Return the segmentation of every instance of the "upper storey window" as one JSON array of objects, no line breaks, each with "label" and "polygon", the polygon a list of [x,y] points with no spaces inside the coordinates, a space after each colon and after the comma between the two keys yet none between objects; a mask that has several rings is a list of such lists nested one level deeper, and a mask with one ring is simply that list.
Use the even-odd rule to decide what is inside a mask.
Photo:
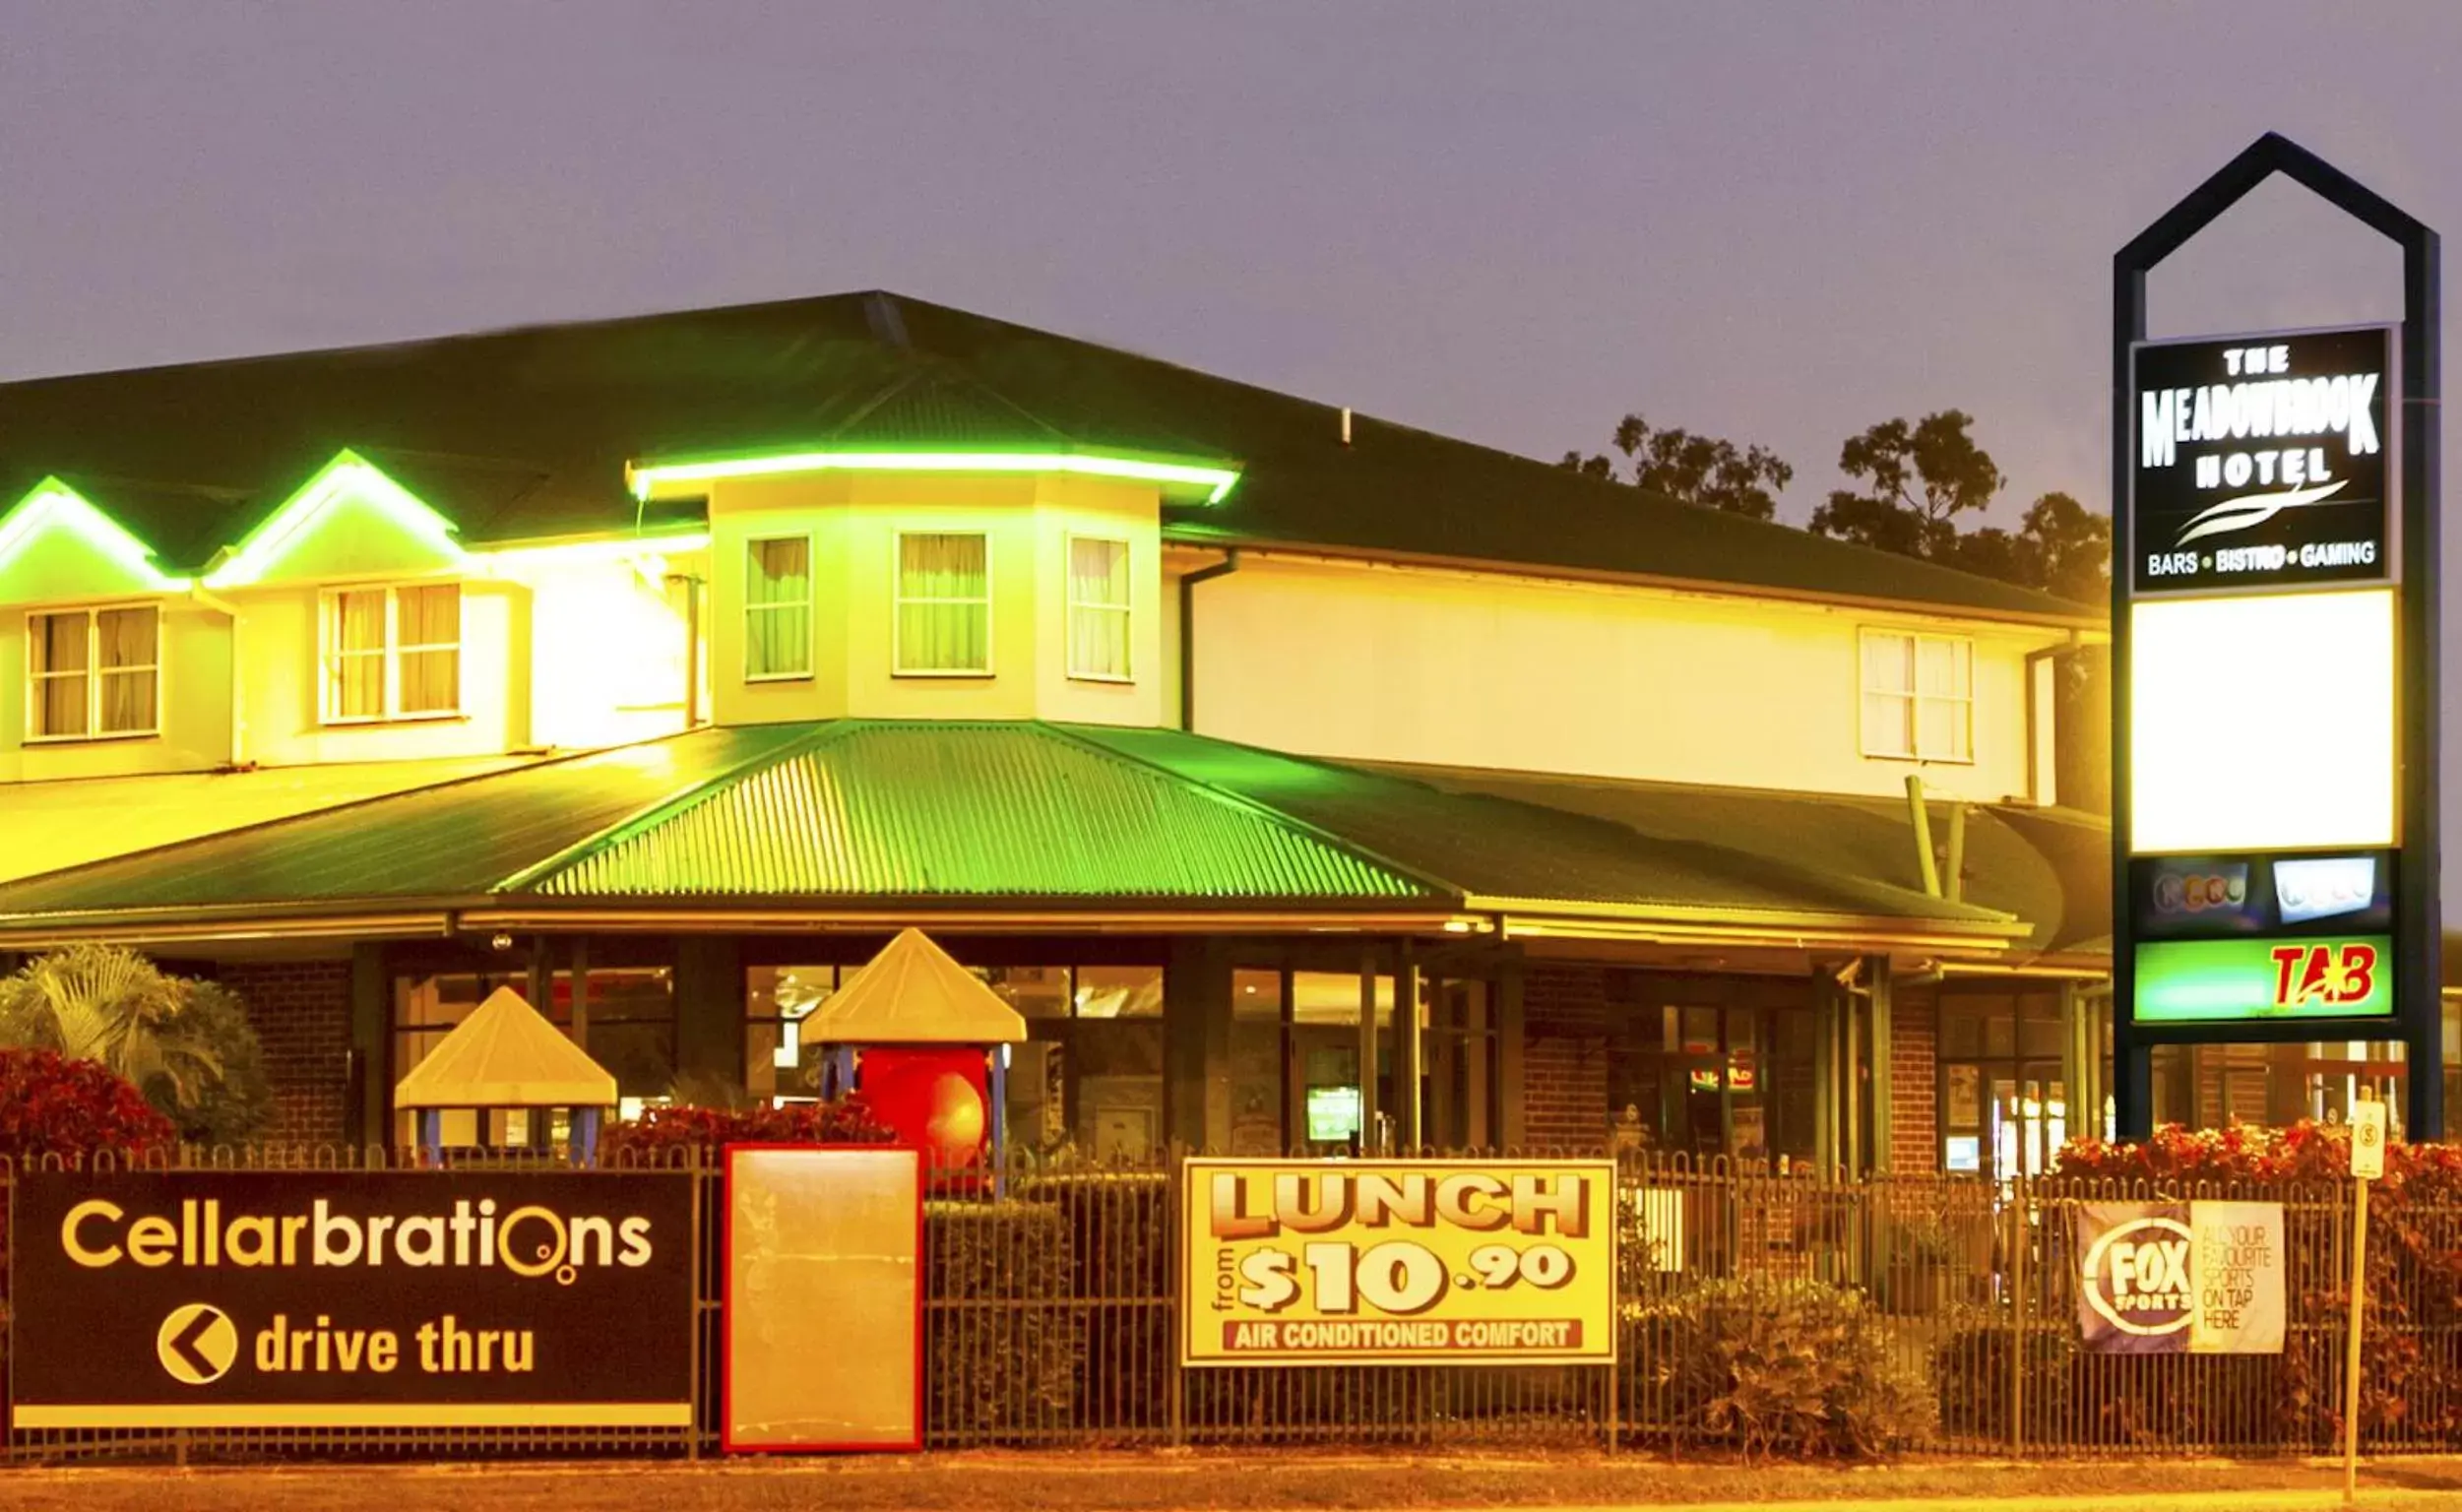
[{"label": "upper storey window", "polygon": [[1974,643],[1968,638],[1867,630],[1862,636],[1862,750],[1867,756],[1950,762],[1973,761]]},{"label": "upper storey window", "polygon": [[160,613],[154,605],[36,612],[28,616],[28,738],[41,741],[150,736],[159,730]]},{"label": "upper storey window", "polygon": [[898,568],[894,636],[894,669],[898,675],[986,675],[992,670],[988,536],[980,533],[901,533],[898,537]]},{"label": "upper storey window", "polygon": [[1131,678],[1131,607],[1128,543],[1122,539],[1073,536],[1068,540],[1067,615],[1068,619],[1068,674],[1071,678],[1125,682]]},{"label": "upper storey window", "polygon": [[753,539],[747,545],[745,608],[745,676],[747,681],[801,679],[812,675],[812,607],[811,542],[807,536]]},{"label": "upper storey window", "polygon": [[445,584],[335,589],[323,594],[320,718],[325,724],[353,724],[455,716],[461,712],[461,585]]}]

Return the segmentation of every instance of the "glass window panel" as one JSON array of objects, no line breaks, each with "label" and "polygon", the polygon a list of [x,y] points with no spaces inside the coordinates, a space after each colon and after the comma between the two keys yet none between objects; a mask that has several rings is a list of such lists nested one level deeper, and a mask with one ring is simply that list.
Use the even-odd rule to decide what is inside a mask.
[{"label": "glass window panel", "polygon": [[1971,1012],[1956,1009],[1944,1002],[1941,1009],[1942,1021],[1942,1051],[1947,1056],[1974,1056],[1984,1054],[1984,1040],[1982,1020]]},{"label": "glass window panel", "polygon": [[90,733],[91,677],[90,615],[84,611],[29,615],[29,666],[31,681],[31,733],[39,737],[76,737]]},{"label": "glass window panel", "polygon": [[978,969],[978,975],[1022,1016],[1031,1019],[1065,1019],[1071,1015],[1070,970],[1066,967],[1014,966]]},{"label": "glass window panel", "polygon": [[[1268,1020],[1279,1023],[1283,1017],[1282,976],[1278,971],[1245,970],[1233,972],[1232,1003],[1234,1018]],[[2449,1025],[2453,1020],[2453,1010],[2449,1004]]]},{"label": "glass window panel", "polygon": [[987,537],[980,534],[912,534],[899,536],[896,670],[903,673],[927,672],[980,673],[989,671],[989,601]]},{"label": "glass window panel", "polygon": [[809,537],[796,536],[750,541],[747,550],[745,675],[749,678],[789,678],[809,676],[812,664],[812,628]]},{"label": "glass window panel", "polygon": [[1068,612],[1069,628],[1069,673],[1073,677],[1121,680],[1130,676],[1130,590],[1126,541],[1073,536],[1069,543]]},{"label": "glass window panel", "polygon": [[101,734],[151,732],[158,726],[158,611],[153,606],[100,610],[95,617],[100,709],[96,727]]},{"label": "glass window panel", "polygon": [[2064,1051],[2064,1027],[2060,1023],[2029,1020],[2022,1022],[2020,1029],[2019,1053],[2029,1056],[2058,1056]]},{"label": "glass window panel", "polygon": [[339,720],[375,720],[385,717],[385,661],[387,641],[388,598],[383,589],[337,592],[328,599],[328,718]]},{"label": "glass window panel", "polygon": [[[1354,973],[1297,972],[1293,974],[1293,1020],[1297,1024],[1357,1025],[1360,1000],[1360,977]],[[1375,977],[1374,1000],[1380,1016],[1390,1015],[1393,1003],[1393,977],[1382,976]]]},{"label": "glass window panel", "polygon": [[1076,1013],[1079,1018],[1159,1018],[1163,1013],[1164,972],[1160,966],[1090,966],[1078,968],[1075,997]]},{"label": "glass window panel", "polygon": [[1863,680],[1868,691],[1905,693],[1914,691],[1914,644],[1912,636],[1867,632],[1862,639]]}]

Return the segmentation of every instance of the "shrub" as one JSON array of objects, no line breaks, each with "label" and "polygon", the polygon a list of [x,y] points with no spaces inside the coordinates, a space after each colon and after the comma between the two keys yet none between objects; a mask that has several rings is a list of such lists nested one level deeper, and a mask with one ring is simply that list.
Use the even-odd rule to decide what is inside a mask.
[{"label": "shrub", "polygon": [[[127,1159],[142,1159],[167,1148],[175,1139],[175,1130],[130,1084],[92,1061],[74,1060],[51,1050],[0,1048],[0,1156],[21,1170],[39,1161],[82,1162],[103,1152]],[[5,1320],[9,1185],[0,1181],[0,1322]]]},{"label": "shrub", "polygon": [[[2338,1254],[2350,1218],[2332,1199],[2349,1181],[2349,1128],[2305,1120],[2285,1128],[2235,1127],[2195,1131],[2168,1124],[2143,1143],[2075,1140],[2059,1153],[2058,1175],[2145,1183],[2146,1191],[2193,1196],[2199,1183],[2230,1184],[2234,1197],[2286,1200],[2286,1247],[2294,1257],[2287,1301],[2293,1326],[2278,1369],[2269,1371],[2268,1433],[2312,1442],[2328,1441],[2341,1430],[2340,1321],[2348,1312],[2347,1267],[2300,1264],[2296,1257]],[[2462,1328],[2462,1249],[2451,1241],[2451,1215],[2462,1206],[2462,1147],[2388,1143],[2384,1178],[2371,1184],[2367,1277],[2368,1366],[2362,1381],[2361,1427],[2411,1441],[2453,1442],[2462,1436],[2462,1355],[2446,1343]],[[2184,1393],[2193,1379],[2185,1365],[2173,1365]],[[2303,1318],[2327,1326],[2303,1330]]]},{"label": "shrub", "polygon": [[1929,1386],[1919,1369],[1893,1355],[1886,1325],[1859,1293],[1808,1280],[1779,1284],[1710,1280],[1627,1309],[1627,1342],[1647,1388],[1657,1396],[1652,1416],[1695,1439],[1732,1445],[1748,1457],[1863,1458],[1885,1454],[1928,1435],[1935,1421]]},{"label": "shrub", "polygon": [[243,1143],[260,1135],[269,1123],[274,1105],[257,1037],[239,998],[220,984],[168,976],[137,953],[116,946],[75,945],[38,958],[0,982],[0,1045],[60,1051],[74,1059],[97,1062],[139,1089],[153,1105],[169,1117],[183,1139],[209,1143]]},{"label": "shrub", "polygon": [[1012,1200],[987,1203],[938,1202],[926,1203],[928,1287],[925,1335],[927,1424],[932,1433],[1023,1441],[1067,1423],[1078,1385],[1080,1350],[1070,1294],[1073,1266],[1069,1228],[1057,1207]]},{"label": "shrub", "polygon": [[894,1133],[878,1122],[858,1095],[851,1095],[831,1102],[732,1108],[683,1104],[652,1105],[636,1118],[611,1125],[601,1134],[600,1153],[606,1160],[648,1165],[678,1164],[686,1150],[716,1151],[731,1143],[817,1144],[894,1143]]}]

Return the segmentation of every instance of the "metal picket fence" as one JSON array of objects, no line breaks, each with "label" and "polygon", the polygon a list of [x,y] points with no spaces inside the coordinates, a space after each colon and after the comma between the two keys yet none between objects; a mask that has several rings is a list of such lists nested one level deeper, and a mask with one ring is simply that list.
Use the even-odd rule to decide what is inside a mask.
[{"label": "metal picket fence", "polygon": [[[2340,1429],[2350,1206],[2344,1183],[2193,1185],[1916,1176],[1829,1182],[1703,1161],[1624,1159],[1619,1181],[1618,1360],[1612,1365],[1182,1367],[1176,1362],[1176,1158],[1164,1154],[1132,1162],[1014,1162],[995,1184],[973,1174],[932,1182],[926,1205],[923,1392],[928,1448],[1323,1444],[1639,1449],[1682,1455],[1763,1450],[1734,1389],[1737,1360],[1852,1363],[1849,1410],[1880,1413],[1899,1448],[2002,1456],[2326,1452]],[[2286,1342],[2281,1354],[2096,1354],[2080,1347],[2071,1214],[2083,1202],[2281,1201],[2288,1258]],[[695,1181],[695,1426],[689,1429],[15,1430],[5,1440],[9,1463],[103,1458],[192,1461],[277,1458],[693,1457],[717,1452],[724,1190],[715,1153],[678,1151],[663,1164]],[[2462,1210],[2413,1202],[2395,1227],[2371,1227],[2371,1287],[2363,1444],[2378,1452],[2462,1449]],[[404,1169],[387,1151],[314,1150],[188,1151],[163,1163],[187,1169]],[[828,1369],[826,1341],[815,1341],[814,1369]]]}]

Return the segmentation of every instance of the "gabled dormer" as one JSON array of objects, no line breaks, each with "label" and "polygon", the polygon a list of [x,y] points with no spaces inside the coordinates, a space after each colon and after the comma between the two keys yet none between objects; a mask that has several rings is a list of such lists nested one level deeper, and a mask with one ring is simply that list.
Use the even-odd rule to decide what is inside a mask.
[{"label": "gabled dormer", "polygon": [[162,567],[155,548],[61,478],[47,476],[0,518],[0,779],[103,776],[196,769],[224,760],[232,716],[226,695],[229,639],[223,617],[198,599],[192,580]]}]

